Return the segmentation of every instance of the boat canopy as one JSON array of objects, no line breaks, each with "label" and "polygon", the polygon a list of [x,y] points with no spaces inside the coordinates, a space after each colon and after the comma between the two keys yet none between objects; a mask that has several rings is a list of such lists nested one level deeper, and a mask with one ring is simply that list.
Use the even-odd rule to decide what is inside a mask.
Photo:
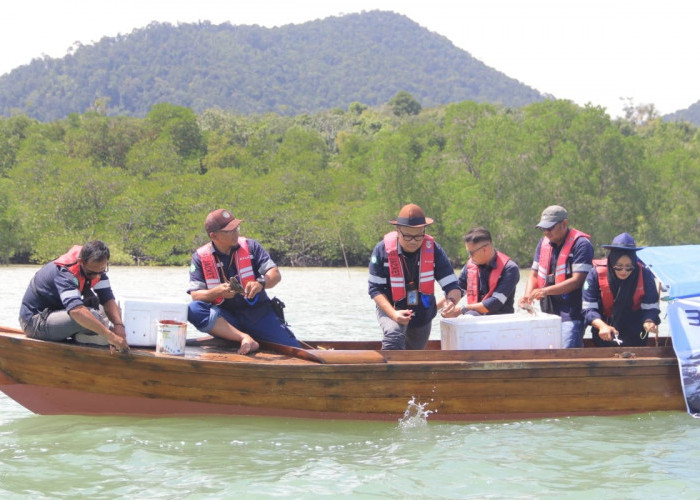
[{"label": "boat canopy", "polygon": [[669,246],[647,247],[637,252],[638,256],[668,290],[668,299],[673,299],[700,296],[700,245],[681,245],[679,246]]}]

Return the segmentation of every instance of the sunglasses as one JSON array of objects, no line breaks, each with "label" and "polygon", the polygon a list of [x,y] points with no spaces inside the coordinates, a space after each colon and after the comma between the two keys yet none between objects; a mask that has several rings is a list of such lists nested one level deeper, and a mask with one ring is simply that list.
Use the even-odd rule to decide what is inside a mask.
[{"label": "sunglasses", "polygon": [[106,270],[100,271],[95,271],[89,270],[85,268],[83,270],[85,277],[90,278],[91,278],[102,275],[104,273],[108,272],[109,268],[108,267],[104,269]]},{"label": "sunglasses", "polygon": [[612,267],[613,270],[619,272],[632,272],[634,269],[634,267],[630,266],[621,266],[617,265]]}]

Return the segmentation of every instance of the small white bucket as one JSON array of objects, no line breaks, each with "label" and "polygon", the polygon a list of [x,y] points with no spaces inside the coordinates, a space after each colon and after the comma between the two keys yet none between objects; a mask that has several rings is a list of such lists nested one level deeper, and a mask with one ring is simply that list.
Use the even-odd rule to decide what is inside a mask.
[{"label": "small white bucket", "polygon": [[156,348],[156,352],[174,355],[184,355],[185,350],[187,323],[174,320],[159,320],[158,325]]}]

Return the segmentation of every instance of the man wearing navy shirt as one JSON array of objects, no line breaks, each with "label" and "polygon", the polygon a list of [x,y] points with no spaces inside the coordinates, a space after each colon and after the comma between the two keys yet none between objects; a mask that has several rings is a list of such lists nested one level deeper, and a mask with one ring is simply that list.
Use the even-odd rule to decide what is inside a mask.
[{"label": "man wearing navy shirt", "polygon": [[526,306],[539,299],[542,312],[560,315],[562,322],[562,346],[567,348],[576,347],[583,347],[583,337],[584,329],[582,309],[582,288],[588,273],[592,268],[592,261],[594,252],[589,235],[568,226],[568,213],[562,206],[555,205],[547,207],[542,213],[541,219],[536,227],[542,230],[543,234],[536,249],[530,275],[527,282],[524,295],[518,303],[522,306]]},{"label": "man wearing navy shirt", "polygon": [[[110,255],[109,249],[102,241],[94,240],[82,246],[75,245],[65,254],[42,267],[33,277],[24,295],[20,309],[20,324],[27,337],[45,340],[60,341],[72,337],[76,340],[87,343],[108,345],[120,352],[127,352],[129,347],[126,341],[126,333],[121,318],[121,312],[116,302],[106,273]],[[109,327],[108,320],[114,325]]]},{"label": "man wearing navy shirt", "polygon": [[239,354],[246,354],[259,348],[258,340],[299,347],[299,343],[285,322],[277,315],[265,290],[273,287],[281,281],[281,275],[277,266],[268,253],[257,241],[240,236],[240,225],[242,220],[236,219],[228,210],[218,209],[208,214],[204,225],[211,241],[201,247],[193,254],[190,269],[190,282],[188,292],[192,298],[188,312],[188,320],[200,331],[216,336],[240,342]]},{"label": "man wearing navy shirt", "polygon": [[469,260],[462,270],[458,278],[459,288],[466,293],[466,304],[460,308],[456,308],[451,312],[442,311],[442,317],[455,317],[461,314],[475,315],[508,314],[514,312],[514,298],[516,286],[520,277],[519,266],[505,254],[499,251],[494,247],[490,232],[482,227],[477,227],[470,230],[464,237],[466,249],[469,256]]},{"label": "man wearing navy shirt", "polygon": [[425,349],[431,330],[431,322],[437,313],[436,300],[433,292],[436,279],[447,297],[446,310],[451,311],[462,296],[453,269],[445,252],[425,231],[425,227],[433,223],[432,218],[426,218],[421,208],[413,203],[402,207],[397,218],[389,222],[396,226],[396,230],[386,234],[373,250],[369,266],[368,293],[375,302],[378,320],[383,332],[382,349]]}]

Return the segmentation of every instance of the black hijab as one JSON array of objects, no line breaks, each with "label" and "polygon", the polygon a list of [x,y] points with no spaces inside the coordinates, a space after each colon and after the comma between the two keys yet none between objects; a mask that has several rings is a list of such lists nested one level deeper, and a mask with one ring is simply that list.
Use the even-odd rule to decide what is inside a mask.
[{"label": "black hijab", "polygon": [[[636,251],[611,248],[607,260],[607,269],[608,281],[614,301],[610,324],[621,332],[622,323],[620,320],[632,309],[633,298],[639,276],[640,270],[638,266]],[[621,256],[628,256],[634,269],[625,280],[618,279],[613,268]]]}]

